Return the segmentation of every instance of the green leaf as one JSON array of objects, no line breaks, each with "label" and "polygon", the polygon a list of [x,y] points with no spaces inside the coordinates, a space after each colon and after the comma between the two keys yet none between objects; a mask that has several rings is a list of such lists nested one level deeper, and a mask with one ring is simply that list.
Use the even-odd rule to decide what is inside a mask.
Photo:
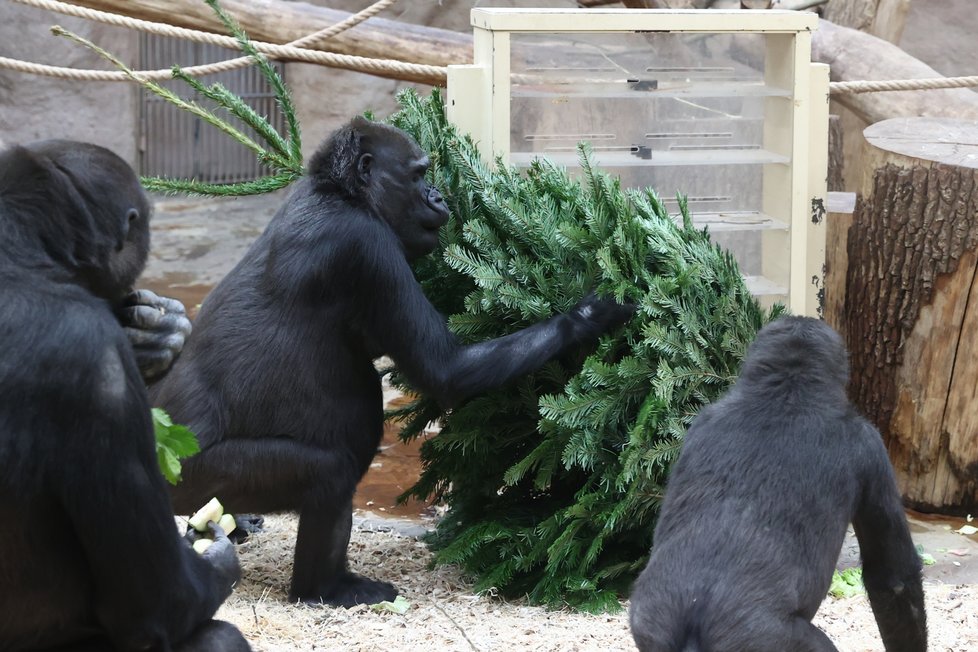
[{"label": "green leaf", "polygon": [[936,559],[929,553],[925,552],[924,548],[922,544],[917,544],[915,548],[920,558],[923,565],[932,565],[936,564]]},{"label": "green leaf", "polygon": [[171,449],[157,444],[157,450],[158,462],[163,475],[171,484],[175,485],[181,480],[181,464],[176,456]]},{"label": "green leaf", "polygon": [[199,443],[195,435],[185,426],[174,424],[168,414],[160,408],[152,408],[151,412],[154,428],[159,465],[164,476],[171,484],[176,484],[180,481],[181,464],[179,460],[194,455],[200,451]]},{"label": "green leaf", "polygon": [[841,571],[834,571],[831,584],[828,592],[832,597],[839,598],[846,598],[865,593],[862,580],[862,569],[858,566]]}]

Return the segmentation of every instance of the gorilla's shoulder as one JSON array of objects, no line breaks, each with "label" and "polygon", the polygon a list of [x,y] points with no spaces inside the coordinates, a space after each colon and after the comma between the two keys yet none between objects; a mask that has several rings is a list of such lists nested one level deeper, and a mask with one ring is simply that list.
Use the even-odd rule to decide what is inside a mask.
[{"label": "gorilla's shoulder", "polygon": [[21,341],[19,349],[37,360],[50,356],[59,358],[60,366],[82,365],[91,363],[93,352],[108,347],[127,347],[126,335],[107,302],[93,296],[82,288],[71,284],[55,285],[46,284],[35,288],[31,295],[13,296],[2,319]]}]

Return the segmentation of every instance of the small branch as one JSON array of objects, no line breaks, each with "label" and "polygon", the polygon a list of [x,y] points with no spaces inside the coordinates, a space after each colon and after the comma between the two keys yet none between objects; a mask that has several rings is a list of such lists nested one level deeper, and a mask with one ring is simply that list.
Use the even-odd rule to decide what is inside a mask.
[{"label": "small branch", "polygon": [[134,81],[140,84],[152,92],[181,109],[191,113],[223,131],[239,142],[260,155],[271,156],[259,144],[196,103],[185,101],[168,89],[135,73],[118,58],[94,43],[83,37],[56,25],[51,27],[51,31],[56,35],[65,37],[78,43],[92,50],[109,61]]},{"label": "small branch", "polygon": [[264,55],[258,52],[240,25],[218,5],[217,0],[204,0],[234,37],[240,48],[257,67],[273,88],[276,100],[287,119],[289,138],[283,138],[266,119],[260,115],[240,97],[218,83],[207,86],[190,76],[177,66],[172,67],[171,76],[186,83],[192,89],[232,115],[253,130],[271,149],[265,147],[209,110],[192,101],[184,100],[170,90],[131,69],[117,57],[90,41],[58,26],[51,27],[54,34],[66,37],[92,50],[109,61],[126,76],[178,108],[188,112],[220,130],[255,153],[259,162],[272,169],[273,174],[253,181],[233,184],[215,184],[199,182],[192,179],[172,179],[156,177],[144,177],[140,180],[148,190],[173,193],[177,192],[195,195],[228,196],[254,195],[274,191],[289,185],[303,174],[300,132],[290,91]]},{"label": "small branch", "polygon": [[479,648],[469,639],[466,632],[453,617],[446,612],[435,600],[429,597],[429,600],[435,608],[439,611],[455,626],[474,652],[481,652]]}]

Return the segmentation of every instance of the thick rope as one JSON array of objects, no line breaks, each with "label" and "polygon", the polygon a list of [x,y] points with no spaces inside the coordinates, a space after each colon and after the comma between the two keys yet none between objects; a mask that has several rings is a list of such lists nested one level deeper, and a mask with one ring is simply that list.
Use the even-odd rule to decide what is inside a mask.
[{"label": "thick rope", "polygon": [[[287,45],[280,45],[253,41],[254,48],[274,59],[285,59],[371,73],[398,73],[413,77],[425,77],[443,83],[447,78],[447,69],[443,67],[333,53],[296,47],[296,43],[318,42],[362,22],[397,1],[381,0],[375,4],[343,21]],[[240,49],[235,38],[202,31],[171,26],[90,9],[53,0],[10,0],[18,3],[116,26],[130,28],[155,34],[211,44],[233,49]],[[89,81],[133,81],[130,76],[120,71],[96,70],[82,70],[21,61],[0,56],[0,67],[31,74]],[[253,63],[248,56],[182,69],[187,75],[198,76],[236,69]],[[152,71],[135,71],[136,75],[149,80],[172,80],[172,70],[164,69]]]},{"label": "thick rope", "polygon": [[288,44],[293,47],[310,48],[328,39],[361,23],[394,4],[398,0],[378,0],[378,1],[357,13],[338,23]]},{"label": "thick rope", "polygon": [[[286,59],[372,73],[405,73],[415,76],[430,77],[444,83],[447,78],[446,67],[406,63],[394,60],[376,59],[310,50],[308,46],[318,43],[360,23],[393,4],[398,0],[380,0],[367,8],[336,24],[285,45],[252,42],[256,49],[274,59]],[[90,9],[53,0],[10,0],[18,3],[121,27],[237,49],[238,45],[233,37],[157,23]],[[831,82],[829,88],[831,94],[851,94],[871,92],[906,91],[973,87],[978,86],[978,76],[902,80]],[[38,64],[0,56],[0,68],[32,74],[88,81],[131,81],[131,77],[122,71],[85,70]],[[231,70],[250,65],[250,57],[240,57],[235,59],[181,69],[188,75],[198,76]],[[167,80],[172,78],[172,70],[165,69],[153,71],[134,71],[138,76],[152,80]]]},{"label": "thick rope", "polygon": [[951,77],[916,79],[879,81],[864,81],[830,82],[829,87],[831,93],[838,94],[848,94],[872,92],[902,91],[961,88],[978,86],[978,76],[964,76],[962,77]]}]

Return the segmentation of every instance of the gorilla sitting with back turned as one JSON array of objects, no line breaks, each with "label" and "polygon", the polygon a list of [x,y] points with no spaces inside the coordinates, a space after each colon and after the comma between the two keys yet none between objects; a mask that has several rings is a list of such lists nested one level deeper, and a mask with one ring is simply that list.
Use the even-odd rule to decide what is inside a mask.
[{"label": "gorilla sitting with back turned", "polygon": [[805,317],[786,317],[765,326],[750,347],[735,385],[721,400],[703,409],[691,425],[669,479],[650,560],[632,590],[630,619],[634,639],[642,652],[755,652],[834,651],[837,647],[811,622],[829,587],[849,522],[853,524],[861,552],[864,583],[887,651],[926,651],[926,624],[919,555],[913,545],[889,460],[878,431],[857,413],[847,399],[848,360],[841,338],[825,322]]},{"label": "gorilla sitting with back turned", "polygon": [[634,309],[589,296],[570,311],[504,337],[462,346],[424,294],[408,263],[433,251],[450,212],[438,191],[424,180],[430,159],[409,136],[392,127],[357,117],[327,140],[310,162],[308,173],[243,259],[203,302],[186,350],[170,372],[155,388],[155,402],[199,435],[202,451],[184,463],[183,480],[173,492],[177,509],[189,510],[216,494],[232,513],[298,510],[300,516],[289,599],[343,606],[391,600],[398,594],[392,585],[354,575],[346,567],[354,490],[375,455],[383,430],[382,387],[373,359],[388,354],[413,383],[447,407],[537,369],[548,360],[628,320]]},{"label": "gorilla sitting with back turned", "polygon": [[[180,329],[179,321],[153,321],[140,314],[159,298],[144,296],[124,299],[144,265],[149,245],[149,203],[134,173],[123,160],[102,147],[69,141],[47,141],[0,152],[0,371],[0,524],[0,650],[237,652],[251,649],[235,627],[211,619],[240,575],[235,549],[218,529],[215,544],[200,556],[177,533],[165,482],[158,465],[148,399],[139,369],[154,370],[175,351],[155,334]],[[114,312],[153,341],[141,366]]]}]

